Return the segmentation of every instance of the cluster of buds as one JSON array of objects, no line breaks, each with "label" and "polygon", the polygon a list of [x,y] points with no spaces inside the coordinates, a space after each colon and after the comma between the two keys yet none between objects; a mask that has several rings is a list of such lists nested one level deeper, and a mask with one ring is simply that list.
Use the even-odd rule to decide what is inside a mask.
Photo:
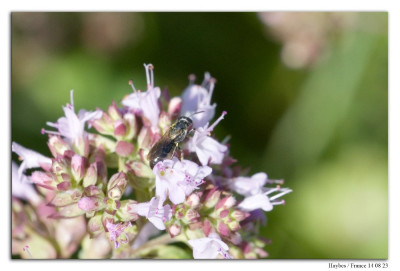
[{"label": "cluster of buds", "polygon": [[[257,173],[250,177],[243,176],[239,166],[233,167],[236,162],[229,154],[228,146],[218,141],[211,133],[226,114],[225,110],[216,121],[210,125],[210,120],[215,116],[216,104],[210,104],[215,81],[207,72],[202,85],[196,85],[194,76],[190,76],[190,83],[180,97],[169,98],[168,92],[154,86],[153,65],[145,65],[147,81],[147,91],[136,90],[131,80],[132,93],[123,98],[121,108],[114,101],[105,112],[99,109],[93,112],[81,110],[76,114],[71,90],[71,103],[63,107],[65,115],[53,123],[46,123],[56,131],[42,129],[42,134],[48,134],[48,146],[53,157],[49,158],[13,142],[12,149],[23,160],[20,165],[13,163],[12,173],[13,215],[12,231],[13,253],[26,258],[66,258],[75,253],[81,258],[138,258],[142,257],[169,258],[179,255],[184,258],[188,252],[195,258],[262,258],[268,255],[264,250],[267,241],[258,236],[257,226],[265,219],[264,212],[271,211],[273,206],[285,203],[280,198],[292,190],[280,187],[282,180],[268,180],[266,173]],[[149,152],[156,143],[160,146],[177,143],[168,138],[168,132],[180,116],[185,116],[192,120],[191,130],[166,157],[159,157],[153,168],[149,162]],[[186,249],[174,245],[177,241],[187,244]],[[70,228],[66,229],[64,221],[69,221]],[[25,169],[36,169],[30,175]]]}]

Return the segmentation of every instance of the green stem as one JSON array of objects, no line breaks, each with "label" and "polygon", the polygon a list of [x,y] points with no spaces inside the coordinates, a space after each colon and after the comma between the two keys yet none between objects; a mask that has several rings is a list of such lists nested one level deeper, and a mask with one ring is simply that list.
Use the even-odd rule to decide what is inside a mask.
[{"label": "green stem", "polygon": [[156,247],[162,245],[177,241],[176,239],[172,239],[168,233],[167,233],[160,236],[145,243],[141,246],[131,251],[131,255],[133,256],[144,250]]}]

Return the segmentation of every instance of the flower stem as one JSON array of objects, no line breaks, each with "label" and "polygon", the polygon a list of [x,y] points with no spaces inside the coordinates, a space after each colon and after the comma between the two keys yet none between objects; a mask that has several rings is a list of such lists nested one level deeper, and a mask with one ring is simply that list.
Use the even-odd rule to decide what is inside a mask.
[{"label": "flower stem", "polygon": [[143,251],[144,250],[156,247],[162,245],[177,241],[177,240],[174,239],[170,237],[171,236],[167,233],[160,236],[145,243],[141,246],[131,251],[131,256],[133,256]]}]

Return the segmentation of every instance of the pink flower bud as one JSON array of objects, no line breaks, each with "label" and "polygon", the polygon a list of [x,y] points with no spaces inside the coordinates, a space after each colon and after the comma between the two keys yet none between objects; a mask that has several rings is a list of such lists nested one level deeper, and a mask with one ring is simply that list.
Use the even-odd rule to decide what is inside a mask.
[{"label": "pink flower bud", "polygon": [[230,221],[227,226],[228,226],[229,229],[233,231],[238,231],[236,230],[240,229],[240,225],[238,221],[234,220],[232,221]]},{"label": "pink flower bud", "polygon": [[71,185],[71,183],[67,181],[60,183],[57,185],[57,189],[61,191],[65,191],[69,189]]},{"label": "pink flower bud", "polygon": [[127,128],[123,121],[121,120],[117,120],[114,124],[114,135],[118,137],[122,137],[125,136],[126,132],[127,132]]},{"label": "pink flower bud", "polygon": [[104,227],[102,221],[102,215],[99,214],[92,217],[88,222],[88,230],[92,237],[97,235],[104,231]]},{"label": "pink flower bud", "polygon": [[243,220],[249,216],[250,214],[239,210],[235,210],[231,213],[231,217],[237,221],[239,221],[239,222]]},{"label": "pink flower bud", "polygon": [[216,188],[212,188],[206,195],[204,201],[204,205],[206,208],[210,208],[214,207],[217,203],[219,199],[221,192]]},{"label": "pink flower bud", "polygon": [[103,198],[104,196],[103,191],[98,187],[93,185],[89,185],[91,186],[86,187],[84,191],[85,195],[90,196],[100,196],[100,194]]},{"label": "pink flower bud", "polygon": [[72,157],[71,164],[71,168],[72,174],[76,181],[79,183],[82,179],[85,173],[86,164],[87,160],[86,158],[76,154]]},{"label": "pink flower bud", "polygon": [[116,105],[115,100],[114,102],[113,100],[112,105],[110,105],[108,109],[108,113],[112,120],[116,121],[117,120],[121,119],[122,117],[122,116],[117,106]]},{"label": "pink flower bud", "polygon": [[124,222],[133,221],[137,220],[139,216],[135,211],[134,213],[132,206],[136,204],[137,204],[137,202],[133,200],[125,200],[121,202],[119,202],[119,207],[116,214],[120,219],[120,220]]},{"label": "pink flower bud", "polygon": [[97,167],[96,163],[92,163],[87,170],[83,180],[83,185],[84,187],[88,187],[97,183]]},{"label": "pink flower bud", "polygon": [[229,210],[226,209],[220,212],[220,218],[224,218],[229,214]]},{"label": "pink flower bud", "polygon": [[115,152],[119,155],[123,157],[127,157],[128,156],[133,152],[134,148],[134,147],[131,143],[124,141],[118,141],[116,146],[115,148]]},{"label": "pink flower bud", "polygon": [[65,151],[70,150],[72,150],[71,149],[70,145],[63,140],[60,136],[49,136],[48,146],[51,152],[54,157],[61,156],[63,156]]},{"label": "pink flower bud", "polygon": [[206,237],[207,236],[211,233],[211,231],[212,229],[210,221],[207,219],[205,219],[203,223],[203,225],[202,229]]},{"label": "pink flower bud", "polygon": [[225,223],[221,221],[220,220],[217,224],[217,229],[218,233],[219,233],[224,236],[229,236],[229,229],[227,225]]},{"label": "pink flower bud", "polygon": [[188,224],[195,221],[199,216],[200,218],[200,215],[195,210],[191,209],[187,210],[187,211],[183,220],[184,223]]},{"label": "pink flower bud", "polygon": [[190,207],[195,208],[199,205],[200,201],[200,195],[199,197],[198,193],[194,193],[190,194],[187,198],[185,202],[186,205]]},{"label": "pink flower bud", "polygon": [[232,196],[227,196],[220,200],[219,200],[215,207],[216,210],[221,209],[219,208],[227,209],[231,208],[236,202],[234,197]]},{"label": "pink flower bud", "polygon": [[168,231],[170,235],[172,238],[180,234],[181,232],[181,226],[177,225],[178,224],[173,224],[172,226],[168,228]]},{"label": "pink flower bud", "polygon": [[111,177],[111,178],[108,184],[108,197],[109,197],[114,200],[119,200],[122,196],[123,192],[124,192],[128,182],[126,178],[126,176],[124,172],[120,172],[115,174]]},{"label": "pink flower bud", "polygon": [[78,203],[79,208],[87,212],[89,212],[95,210],[99,207],[99,202],[97,198],[93,197],[84,197],[80,199]]},{"label": "pink flower bud", "polygon": [[32,173],[31,178],[33,182],[39,186],[46,188],[46,189],[55,190],[57,185],[56,178],[53,174],[39,171],[36,171]]},{"label": "pink flower bud", "polygon": [[178,115],[181,109],[182,101],[183,100],[179,97],[173,97],[170,101],[168,107],[168,113],[170,116],[177,115]]}]

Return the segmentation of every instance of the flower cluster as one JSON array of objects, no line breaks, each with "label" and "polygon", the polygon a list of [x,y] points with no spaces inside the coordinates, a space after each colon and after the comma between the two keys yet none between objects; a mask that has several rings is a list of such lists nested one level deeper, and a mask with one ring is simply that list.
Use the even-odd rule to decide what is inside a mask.
[{"label": "flower cluster", "polygon": [[[229,153],[228,145],[219,141],[211,133],[227,114],[224,110],[215,122],[210,123],[216,112],[216,104],[211,104],[215,81],[207,72],[201,85],[194,84],[195,78],[191,76],[189,85],[180,97],[169,98],[167,93],[154,85],[153,65],[145,65],[147,81],[147,91],[140,91],[130,82],[133,92],[122,99],[121,106],[113,102],[105,112],[99,109],[93,112],[81,110],[76,114],[73,102],[73,91],[71,91],[71,103],[63,107],[65,115],[53,123],[46,123],[55,130],[41,130],[48,135],[48,146],[52,157],[47,157],[13,142],[12,149],[23,162],[19,165],[12,163],[12,252],[24,258],[67,258],[74,254],[81,258],[189,258],[202,259],[225,258],[262,258],[268,255],[264,249],[268,241],[259,236],[257,226],[265,220],[264,213],[272,210],[273,206],[285,203],[279,198],[292,191],[287,188],[281,188],[282,180],[270,180],[265,173],[257,173],[250,177],[245,176]],[[179,116],[186,116],[193,122],[187,132],[186,138],[178,143],[167,137]],[[173,150],[151,167],[148,158],[151,148],[161,140],[167,144],[174,144]],[[187,245],[177,246],[178,241]]]}]

